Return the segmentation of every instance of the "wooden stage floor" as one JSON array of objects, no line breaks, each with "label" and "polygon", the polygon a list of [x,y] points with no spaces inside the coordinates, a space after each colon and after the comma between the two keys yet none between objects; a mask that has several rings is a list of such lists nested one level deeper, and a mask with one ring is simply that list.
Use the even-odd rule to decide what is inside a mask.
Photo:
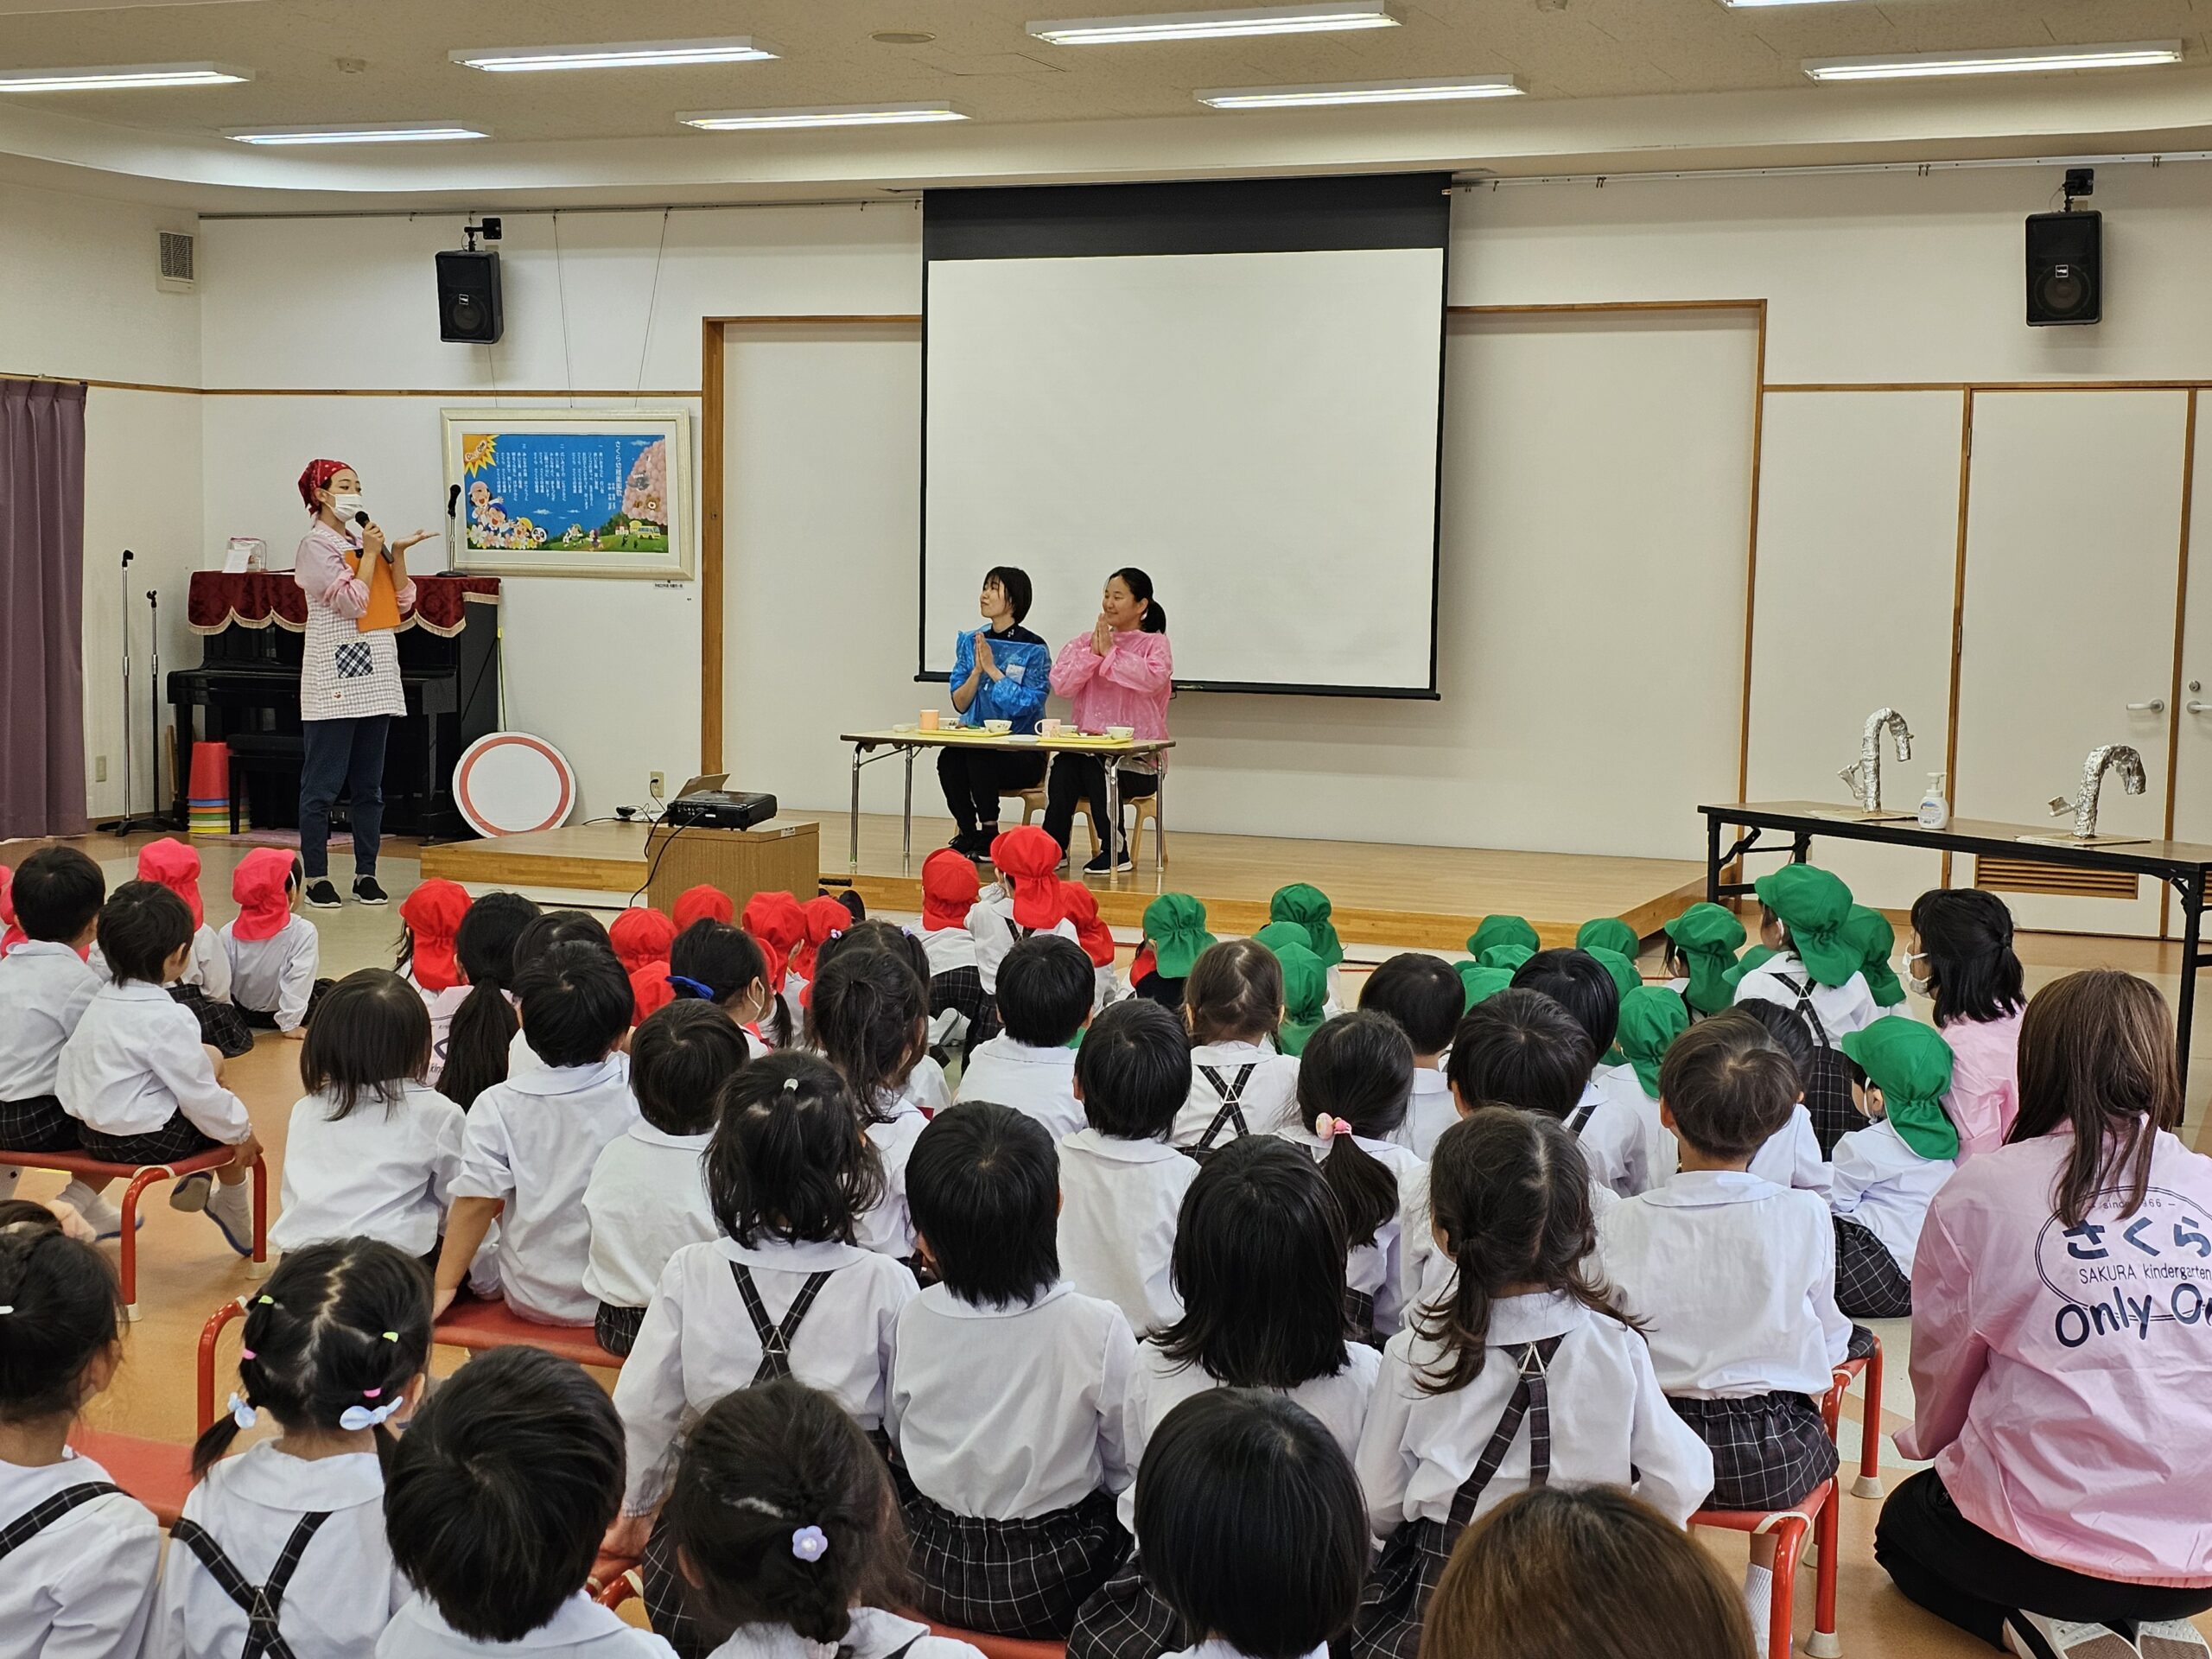
[{"label": "wooden stage floor", "polygon": [[[1703,867],[1695,861],[1197,834],[1175,831],[1165,872],[1154,871],[1148,837],[1134,873],[1091,880],[1105,921],[1134,930],[1149,900],[1164,890],[1192,893],[1204,901],[1215,930],[1244,934],[1266,923],[1270,894],[1287,882],[1309,881],[1330,894],[1338,933],[1348,941],[1433,950],[1459,950],[1483,915],[1501,912],[1527,916],[1548,944],[1570,944],[1577,927],[1592,918],[1620,916],[1646,937],[1702,895]],[[645,880],[644,825],[609,823],[573,826],[504,838],[426,846],[421,855],[422,874],[475,886],[561,890],[624,900]],[[950,820],[916,817],[912,868],[900,859],[900,820],[893,815],[861,815],[860,872],[850,880],[873,911],[919,912],[919,861],[949,837]],[[846,814],[793,812],[819,823],[823,881],[835,887],[848,882]]]}]

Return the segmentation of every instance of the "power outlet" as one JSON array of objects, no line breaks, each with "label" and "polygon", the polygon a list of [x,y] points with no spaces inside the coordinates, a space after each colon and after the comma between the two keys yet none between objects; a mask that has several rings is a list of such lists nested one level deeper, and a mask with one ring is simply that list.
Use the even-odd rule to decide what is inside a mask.
[{"label": "power outlet", "polygon": [[95,756],[95,782],[106,782],[108,776],[108,760],[105,753]]},{"label": "power outlet", "polygon": [[664,772],[659,771],[653,771],[649,773],[649,793],[656,800],[664,798],[666,786]]}]

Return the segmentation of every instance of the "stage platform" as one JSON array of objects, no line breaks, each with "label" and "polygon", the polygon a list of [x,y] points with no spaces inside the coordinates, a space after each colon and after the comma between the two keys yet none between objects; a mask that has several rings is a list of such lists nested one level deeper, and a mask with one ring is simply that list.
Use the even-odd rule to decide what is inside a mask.
[{"label": "stage platform", "polygon": [[[1330,894],[1338,932],[1349,943],[1456,951],[1485,913],[1516,913],[1529,918],[1548,944],[1569,944],[1581,923],[1618,915],[1646,937],[1702,896],[1704,871],[1697,861],[1198,834],[1179,830],[1170,836],[1167,868],[1155,872],[1148,837],[1134,873],[1090,880],[1109,925],[1135,930],[1151,899],[1164,891],[1190,892],[1206,904],[1210,925],[1219,932],[1248,933],[1267,922],[1268,899],[1283,884],[1307,880]],[[609,823],[574,826],[506,837],[424,847],[421,874],[480,887],[516,887],[596,896],[601,903],[622,904],[646,880],[644,825]],[[894,814],[861,816],[860,872],[849,879],[872,911],[919,912],[919,864],[951,831],[949,819],[916,818],[912,867],[900,858],[900,821]],[[848,819],[842,813],[791,813],[819,823],[824,884],[847,885]]]}]

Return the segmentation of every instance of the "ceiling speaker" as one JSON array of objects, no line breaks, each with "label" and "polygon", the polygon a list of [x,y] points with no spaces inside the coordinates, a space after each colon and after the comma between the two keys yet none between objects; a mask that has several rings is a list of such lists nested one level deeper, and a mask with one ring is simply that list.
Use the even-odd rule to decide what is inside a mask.
[{"label": "ceiling speaker", "polygon": [[2026,219],[2026,321],[2031,326],[2096,324],[2101,317],[2101,214],[2095,211],[2036,213]]},{"label": "ceiling speaker", "polygon": [[495,251],[473,250],[440,251],[435,255],[441,339],[448,342],[495,343],[503,336],[503,321],[499,254]]}]

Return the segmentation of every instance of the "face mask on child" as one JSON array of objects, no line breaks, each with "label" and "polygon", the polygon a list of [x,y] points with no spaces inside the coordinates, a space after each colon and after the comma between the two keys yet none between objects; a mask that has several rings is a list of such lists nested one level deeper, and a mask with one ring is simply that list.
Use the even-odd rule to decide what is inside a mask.
[{"label": "face mask on child", "polygon": [[1932,993],[1933,980],[1915,975],[1912,964],[1928,960],[1927,953],[1904,952],[1892,961],[1892,970],[1904,982],[1909,991],[1916,996],[1927,997]]}]

